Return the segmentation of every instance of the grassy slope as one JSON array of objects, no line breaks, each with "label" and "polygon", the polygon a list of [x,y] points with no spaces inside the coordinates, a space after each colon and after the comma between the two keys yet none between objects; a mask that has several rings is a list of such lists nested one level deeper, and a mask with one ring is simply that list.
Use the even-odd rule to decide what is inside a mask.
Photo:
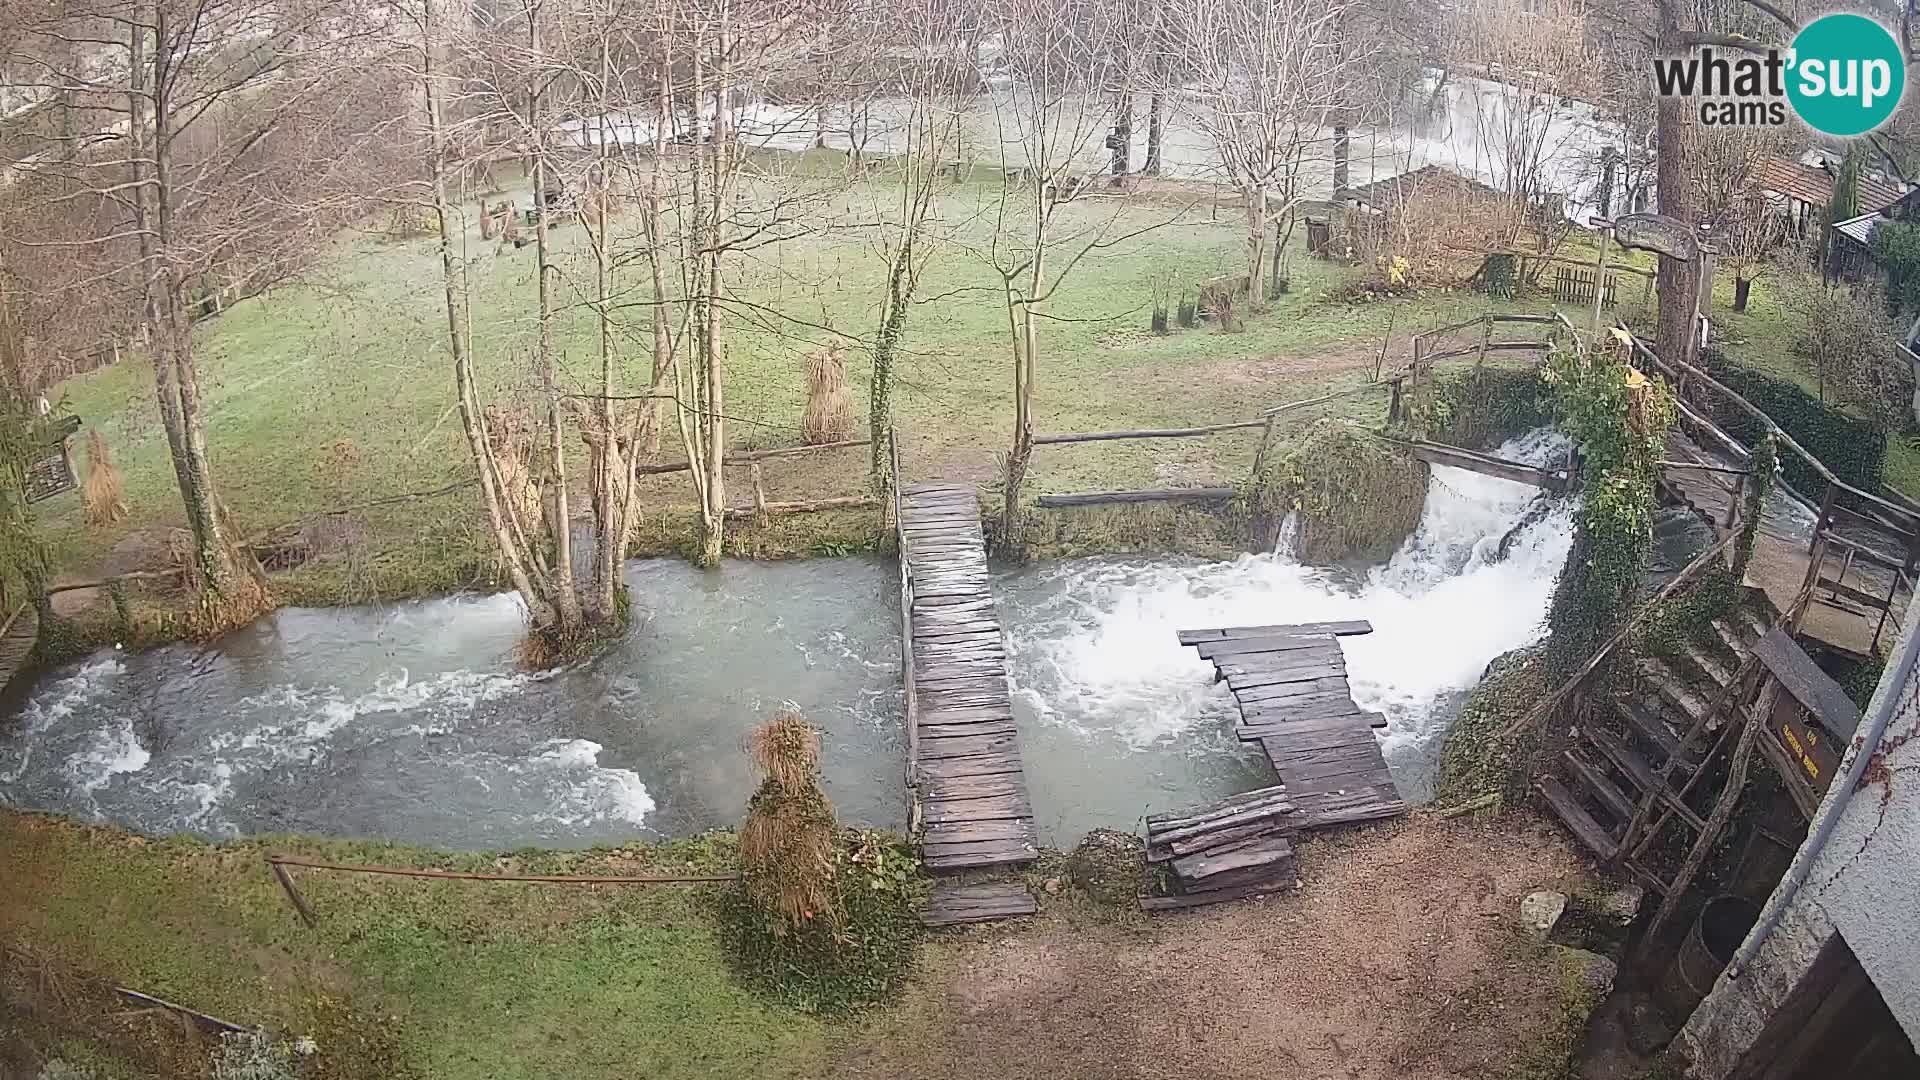
[{"label": "grassy slope", "polygon": [[[818,1020],[747,995],[729,976],[709,913],[710,887],[584,887],[425,881],[301,871],[298,883],[322,918],[317,930],[300,927],[259,856],[267,849],[349,861],[496,871],[490,856],[443,856],[385,845],[273,838],[214,847],[187,840],[148,841],[44,817],[0,812],[0,942],[22,942],[67,964],[235,1021],[316,1034],[333,1077],[390,1078],[389,1065],[402,1063],[435,1080],[758,1077],[818,1074],[825,1032]],[[690,862],[706,872],[731,861],[727,842],[707,839],[646,851],[524,854],[511,864],[538,872],[665,873]],[[366,1045],[354,1046],[345,1031],[366,1024]]]},{"label": "grassy slope", "polygon": [[[196,329],[206,387],[211,454],[228,502],[246,529],[257,530],[327,508],[442,485],[466,473],[447,369],[437,262],[431,241],[345,241],[314,280],[238,304]],[[1271,372],[1257,365],[1276,357],[1314,358],[1319,350],[1374,351],[1390,320],[1397,336],[1469,316],[1488,302],[1465,293],[1355,306],[1323,299],[1353,272],[1298,256],[1292,292],[1239,335],[1194,331],[1158,338],[1145,331],[1150,296],[1162,276],[1181,285],[1236,268],[1244,237],[1225,208],[1216,222],[1203,207],[1085,260],[1058,294],[1047,326],[1036,394],[1040,428],[1055,431],[1185,424],[1249,416],[1258,408],[1320,393],[1329,382],[1296,363]],[[962,242],[937,253],[922,288],[928,302],[913,312],[896,405],[910,474],[989,477],[1012,424],[1004,314],[987,264]],[[180,523],[180,509],[151,396],[151,372],[136,361],[74,380],[63,388],[73,409],[106,434],[125,473],[132,518],[105,529],[87,529],[72,494],[43,505],[60,564],[85,573],[131,530]],[[867,241],[852,232],[765,247],[738,262],[741,292],[787,318],[869,333],[882,270]],[[385,592],[448,587],[475,570],[475,496],[466,492],[364,510]],[[475,350],[486,392],[498,400],[525,393],[532,341],[532,251],[498,250],[469,233]],[[793,444],[803,403],[802,359],[812,342],[743,326],[729,344],[729,406],[736,442],[747,445]],[[1198,443],[1109,443],[1042,451],[1034,460],[1034,491],[1150,483],[1160,462],[1236,479],[1252,455],[1251,437]],[[855,450],[828,461],[791,460],[767,471],[771,498],[859,491],[864,456]],[[577,307],[563,318],[558,335],[566,382],[583,386],[595,367],[588,314]],[[590,280],[580,228],[558,230],[564,281]],[[989,190],[976,185],[948,195],[941,212],[960,223],[980,214]],[[1134,205],[1122,212],[1116,231],[1139,229],[1174,218],[1166,206]],[[868,358],[856,350],[847,359],[858,415],[864,417]],[[627,368],[640,369],[645,308],[633,307]],[[687,501],[677,477],[653,487],[662,508]],[[1069,228],[1106,215],[1113,204],[1101,201],[1076,209]],[[985,227],[961,225],[964,242],[984,240]],[[657,521],[642,533],[665,541],[673,532]],[[854,213],[866,191],[840,207]],[[821,336],[790,323],[803,339]]]}]

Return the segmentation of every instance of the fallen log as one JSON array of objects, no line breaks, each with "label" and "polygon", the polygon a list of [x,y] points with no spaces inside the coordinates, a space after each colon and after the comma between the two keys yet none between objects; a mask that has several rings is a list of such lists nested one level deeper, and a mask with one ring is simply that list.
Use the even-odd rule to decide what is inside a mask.
[{"label": "fallen log", "polygon": [[1198,487],[1186,488],[1091,492],[1038,496],[1035,504],[1041,508],[1061,508],[1096,505],[1184,501],[1223,501],[1236,497],[1238,490],[1231,487]]}]

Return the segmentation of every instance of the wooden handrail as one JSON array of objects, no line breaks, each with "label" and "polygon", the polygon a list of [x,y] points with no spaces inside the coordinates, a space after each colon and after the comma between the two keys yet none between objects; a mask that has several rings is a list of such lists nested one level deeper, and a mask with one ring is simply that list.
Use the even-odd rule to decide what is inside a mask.
[{"label": "wooden handrail", "polygon": [[1680,586],[1700,576],[1707,566],[1738,539],[1740,530],[1730,532],[1687,565],[1679,574],[1637,610],[1634,614],[1601,648],[1550,694],[1497,734],[1496,739],[1505,740],[1529,727],[1546,715],[1594,671],[1600,663],[1656,610],[1659,603],[1674,594]]},{"label": "wooden handrail", "polygon": [[1778,442],[1798,455],[1826,481],[1841,490],[1893,511],[1920,524],[1920,514],[1891,501],[1847,484],[1787,433],[1765,412],[1700,368],[1684,361],[1663,359],[1648,347],[1622,322],[1618,327],[1627,333],[1636,351],[1643,353],[1657,365],[1670,372],[1681,370],[1705,383],[1754,418],[1765,424]]}]

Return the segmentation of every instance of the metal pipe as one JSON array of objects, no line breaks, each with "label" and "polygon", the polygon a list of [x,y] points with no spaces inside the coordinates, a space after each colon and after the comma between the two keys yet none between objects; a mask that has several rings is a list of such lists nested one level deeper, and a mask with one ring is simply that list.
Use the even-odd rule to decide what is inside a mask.
[{"label": "metal pipe", "polygon": [[1864,736],[1853,740],[1843,772],[1835,781],[1829,797],[1818,812],[1818,818],[1780,886],[1773,892],[1758,923],[1742,944],[1727,968],[1727,978],[1737,980],[1785,917],[1839,823],[1858,786],[1868,763],[1878,750],[1893,715],[1904,696],[1903,691],[1920,656],[1920,604],[1911,605],[1904,621],[1902,642],[1897,665],[1886,672],[1870,703]]}]

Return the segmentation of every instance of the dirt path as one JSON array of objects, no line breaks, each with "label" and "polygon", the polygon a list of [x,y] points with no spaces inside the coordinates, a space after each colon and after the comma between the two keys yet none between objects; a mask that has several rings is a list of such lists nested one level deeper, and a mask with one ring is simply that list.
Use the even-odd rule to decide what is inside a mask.
[{"label": "dirt path", "polygon": [[1183,1077],[1187,1080],[1444,1080],[1528,1075],[1526,1063],[1566,1051],[1556,952],[1524,940],[1516,926],[1517,902],[1531,890],[1572,885],[1582,868],[1562,836],[1538,820],[1511,815],[1492,825],[1422,819],[1305,845],[1302,889],[1287,897],[1209,909],[1144,924],[1109,921],[1078,925],[1055,907],[1028,927],[958,933],[929,948],[925,970],[907,1001],[838,1048],[834,1077],[1077,1080]]}]

